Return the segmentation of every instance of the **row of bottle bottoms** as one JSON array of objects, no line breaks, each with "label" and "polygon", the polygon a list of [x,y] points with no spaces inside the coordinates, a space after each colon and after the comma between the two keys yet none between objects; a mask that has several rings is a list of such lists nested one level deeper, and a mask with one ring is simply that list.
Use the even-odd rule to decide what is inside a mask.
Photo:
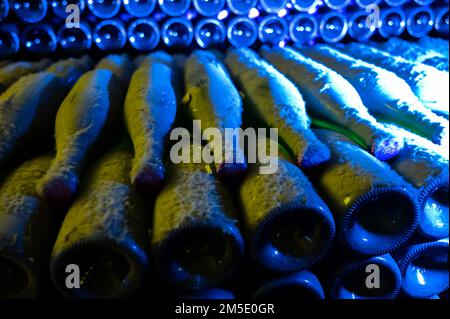
[{"label": "row of bottle bottoms", "polygon": [[448,34],[448,21],[449,7],[434,9],[427,7],[414,7],[407,10],[400,8],[392,8],[381,10],[379,27],[368,24],[369,13],[365,11],[344,12],[330,12],[323,15],[312,15],[308,13],[302,13],[290,16],[271,15],[267,16],[243,17],[239,16],[229,19],[222,19],[205,18],[192,21],[185,17],[170,18],[159,23],[152,19],[129,20],[128,27],[118,19],[100,21],[96,24],[91,24],[92,28],[87,23],[81,23],[79,28],[69,28],[64,24],[57,30],[50,24],[42,24],[30,25],[21,30],[14,24],[5,24],[0,27],[0,56],[12,56],[22,48],[26,52],[43,55],[55,52],[58,46],[68,54],[77,54],[88,50],[95,44],[98,49],[107,51],[123,49],[127,44],[138,51],[149,51],[163,45],[170,48],[186,48],[195,46],[194,42],[201,48],[221,47],[226,45],[226,38],[232,47],[250,47],[257,42],[283,46],[289,43],[308,44],[320,41],[332,43],[339,42],[347,36],[358,41],[365,41],[377,34],[385,38],[401,36],[406,31],[410,36],[421,38],[433,31],[442,35]]},{"label": "row of bottle bottoms", "polygon": [[[125,13],[138,18],[149,17],[160,13],[170,16],[181,16],[189,12],[208,17],[214,17],[223,11],[237,15],[248,15],[252,9],[269,14],[275,14],[281,11],[307,12],[312,13],[320,9],[324,10],[344,10],[353,4],[352,0],[273,0],[158,0],[71,0],[0,0],[0,21],[12,16],[26,23],[36,23],[48,18],[50,11],[55,16],[65,20],[73,11],[80,15],[86,11],[99,19],[109,19],[121,14],[121,6],[125,9]],[[374,5],[398,7],[410,4],[415,4],[423,6],[428,6],[439,3],[443,4],[449,0],[355,0],[355,6],[364,9]],[[70,5],[76,5],[76,11]]]},{"label": "row of bottle bottoms", "polygon": [[[41,274],[47,274],[50,254],[50,273],[58,290],[71,297],[127,296],[137,290],[152,260],[163,280],[180,289],[198,290],[219,285],[237,269],[246,249],[256,264],[273,273],[292,273],[316,267],[316,274],[329,272],[340,260],[372,260],[382,270],[381,283],[387,290],[372,290],[366,286],[360,263],[351,263],[335,274],[336,290],[328,295],[336,298],[375,297],[394,298],[401,289],[407,296],[429,298],[448,289],[448,135],[448,41],[425,37],[420,46],[398,39],[387,44],[390,54],[378,49],[382,45],[354,43],[336,47],[321,45],[300,48],[262,47],[258,53],[248,48],[230,49],[222,59],[219,53],[199,50],[186,57],[160,51],[136,58],[132,63],[126,55],[109,55],[96,64],[88,57],[50,62],[11,62],[1,69],[0,124],[0,259],[0,292],[7,295],[26,296],[35,294]],[[261,162],[176,163],[165,160],[168,149],[164,141],[178,121],[201,120],[203,127],[241,127],[243,109],[266,127],[277,126],[282,146],[278,144],[277,171],[260,175]],[[77,265],[82,272],[80,290],[67,285],[67,266]],[[19,159],[41,151],[46,139],[57,151],[20,163]],[[445,48],[447,52],[447,72],[433,67]],[[234,148],[225,158],[252,157],[240,148]],[[101,155],[102,148],[125,135],[124,140]],[[263,137],[254,145],[263,150],[272,145]],[[55,206],[69,207],[66,215],[53,210]],[[146,202],[152,195],[157,198],[148,208]],[[55,225],[58,216],[65,216],[62,225]],[[239,179],[239,186],[226,187]],[[192,152],[202,145],[191,144]],[[127,134],[120,128],[124,121]],[[310,118],[317,128],[310,128]]]}]

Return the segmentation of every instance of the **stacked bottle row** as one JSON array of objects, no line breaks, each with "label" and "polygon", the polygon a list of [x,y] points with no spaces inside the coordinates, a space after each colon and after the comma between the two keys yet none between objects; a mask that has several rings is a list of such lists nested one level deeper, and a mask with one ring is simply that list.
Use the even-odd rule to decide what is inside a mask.
[{"label": "stacked bottle row", "polygon": [[[0,24],[0,57],[11,56],[20,51],[43,55],[54,52],[59,49],[70,55],[77,54],[96,48],[102,51],[122,50],[127,46],[139,51],[151,51],[160,47],[177,48],[205,48],[230,46],[239,47],[248,47],[263,43],[283,46],[289,43],[298,44],[311,44],[317,42],[339,42],[349,38],[359,41],[364,41],[376,36],[384,38],[396,37],[405,34],[419,38],[431,33],[448,36],[449,22],[448,6],[438,1],[432,6],[427,2],[417,0],[415,4],[402,6],[406,1],[397,2],[390,0],[387,5],[379,7],[368,6],[374,1],[356,1],[361,8],[347,7],[352,1],[325,1],[327,8],[319,7],[319,1],[259,1],[228,1],[225,7],[225,1],[214,0],[193,1],[192,11],[190,1],[160,1],[158,10],[154,1],[124,1],[125,12],[120,11],[122,1],[116,0],[104,1],[87,1],[86,7],[83,1],[54,1],[47,5],[47,1],[38,1],[30,7],[28,0],[13,2],[10,10],[6,1],[0,7],[6,18]],[[66,5],[75,4],[81,9],[88,7],[87,14],[81,15],[77,25],[72,10],[65,11]],[[51,7],[55,15],[49,16],[47,7]],[[11,10],[16,13],[12,16],[6,13]]]},{"label": "stacked bottle row", "polygon": [[[392,38],[389,53],[377,44],[349,44],[337,47],[322,45],[297,49],[264,46],[257,52],[247,48],[232,49],[224,56],[214,51],[195,51],[189,56],[157,52],[131,60],[126,55],[109,55],[95,64],[88,56],[54,62],[47,59],[36,62],[7,62],[0,70],[0,297],[35,297],[52,283],[62,295],[75,298],[113,298],[134,296],[147,281],[153,265],[168,291],[185,298],[227,298],[233,295],[216,287],[230,288],[236,296],[346,299],[411,297],[434,298],[448,290],[448,202],[449,174],[448,151],[449,126],[448,117],[448,42],[434,38],[423,38],[419,45]],[[245,128],[244,134],[227,135],[227,130]],[[404,50],[401,45],[422,49]]]}]

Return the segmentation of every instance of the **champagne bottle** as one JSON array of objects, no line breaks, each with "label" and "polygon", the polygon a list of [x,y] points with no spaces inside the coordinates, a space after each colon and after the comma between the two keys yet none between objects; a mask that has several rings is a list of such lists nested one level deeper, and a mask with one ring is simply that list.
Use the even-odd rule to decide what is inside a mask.
[{"label": "champagne bottle", "polygon": [[196,291],[195,291],[181,295],[181,299],[189,299],[196,300],[194,299],[211,300],[231,300],[235,299],[234,294],[230,291],[218,288],[209,288],[211,289],[207,289]]},{"label": "champagne bottle", "polygon": [[447,6],[445,7],[439,7],[435,9],[435,20],[434,27],[438,34],[447,36],[448,38],[449,32],[449,7]]},{"label": "champagne bottle", "polygon": [[9,25],[4,25],[0,26],[0,58],[8,57],[14,55],[19,51],[20,47],[20,41],[18,31],[16,25],[7,24]]},{"label": "champagne bottle", "polygon": [[80,23],[80,28],[69,28],[65,25],[61,26],[58,32],[57,36],[60,46],[66,53],[73,54],[79,54],[83,52],[87,51],[91,48],[92,44],[92,34],[90,29],[88,25]]},{"label": "champagne bottle", "polygon": [[258,2],[258,0],[226,0],[228,9],[230,10],[237,15],[247,15],[251,9],[256,7]]},{"label": "champagne bottle", "polygon": [[150,19],[138,19],[133,21],[128,28],[128,40],[131,45],[136,49],[140,51],[149,51],[155,48],[159,44],[160,38],[160,32],[158,24],[154,20]]},{"label": "champagne bottle", "polygon": [[402,291],[406,296],[416,298],[428,298],[434,295],[437,295],[449,289],[449,270],[448,259],[449,243],[448,238],[437,241],[420,243],[413,244],[404,248],[394,255],[400,270],[402,278]]},{"label": "champagne bottle", "polygon": [[119,13],[121,5],[122,0],[88,0],[88,7],[91,13],[95,16],[101,19],[109,19],[115,16]]},{"label": "champagne bottle", "polygon": [[25,28],[22,33],[22,41],[26,50],[30,53],[37,55],[44,56],[54,52],[57,47],[57,39],[54,30],[52,26],[48,24],[39,24],[37,25],[31,25]]},{"label": "champagne bottle", "polygon": [[257,290],[253,296],[254,299],[281,300],[313,300],[326,299],[321,284],[316,276],[312,273],[308,271],[302,271],[297,273],[292,274],[269,281]]},{"label": "champagne bottle", "polygon": [[314,131],[324,144],[330,148],[331,154],[330,161],[312,178],[319,193],[330,208],[334,215],[338,228],[340,241],[347,247],[360,254],[373,256],[388,253],[399,248],[412,236],[417,226],[418,206],[416,202],[417,192],[413,187],[408,184],[386,164],[379,161],[342,135],[338,133],[322,129]]},{"label": "champagne bottle", "polygon": [[333,218],[327,206],[316,193],[308,179],[299,168],[294,165],[289,157],[281,148],[278,152],[274,153],[278,148],[276,141],[264,139],[258,139],[258,154],[266,154],[265,162],[269,159],[275,166],[274,171],[264,172],[260,169],[265,166],[261,161],[256,165],[251,165],[248,173],[240,186],[239,193],[242,210],[241,218],[245,226],[250,245],[251,254],[255,261],[267,270],[279,272],[292,272],[307,269],[317,263],[325,255],[334,239],[335,231],[335,226]]},{"label": "champagne bottle", "polygon": [[4,169],[8,166],[8,162],[16,156],[21,157],[19,153],[28,148],[32,148],[36,144],[47,137],[51,135],[51,128],[58,108],[68,90],[64,80],[49,72],[40,72],[22,77],[5,91],[0,97],[0,170]]},{"label": "champagne bottle", "polygon": [[260,0],[259,3],[259,4],[263,10],[264,11],[271,14],[275,14],[276,13],[285,7],[288,0]]},{"label": "champagne bottle", "polygon": [[402,35],[406,27],[406,16],[403,10],[399,8],[393,7],[387,9],[381,10],[380,15],[380,25],[378,29],[378,33],[384,38],[398,37],[398,36]]},{"label": "champagne bottle", "polygon": [[47,266],[47,261],[50,254],[52,242],[57,231],[55,219],[49,206],[39,197],[34,188],[37,181],[45,172],[49,166],[52,159],[51,155],[43,155],[24,163],[10,173],[0,186],[0,298],[33,298],[38,295],[44,283]]},{"label": "champagne bottle", "polygon": [[380,160],[387,160],[397,155],[403,146],[403,140],[387,130],[371,116],[355,88],[344,78],[334,71],[312,60],[289,48],[279,48],[269,49],[264,46],[261,50],[263,57],[271,63],[293,81],[301,91],[305,100],[308,113],[347,128],[360,137],[368,147],[373,155]]},{"label": "champagne bottle", "polygon": [[395,56],[362,43],[351,43],[340,49],[354,57],[376,65],[394,73],[408,84],[413,92],[423,104],[437,114],[445,116],[448,118],[450,98],[449,87],[450,83],[449,72],[440,71],[433,67],[420,63],[411,62],[401,57]]},{"label": "champagne bottle", "polygon": [[52,8],[53,14],[62,19],[66,19],[72,11],[68,10],[70,12],[66,12],[66,11],[70,5],[76,5],[78,9],[80,14],[85,10],[85,0],[50,0],[49,3],[50,7]]},{"label": "champagne bottle", "polygon": [[341,11],[339,10],[344,10],[349,6],[352,1],[350,0],[324,0],[326,6],[332,10],[336,10]]},{"label": "champagne bottle", "polygon": [[180,76],[171,56],[163,52],[156,52],[146,57],[134,73],[130,82],[124,106],[125,123],[134,145],[135,157],[130,175],[132,184],[141,190],[143,189],[158,190],[165,176],[165,169],[163,161],[165,141],[176,119],[177,107],[177,93],[179,89]]},{"label": "champagne bottle", "polygon": [[233,47],[249,47],[254,44],[258,36],[256,23],[252,20],[246,17],[239,17],[234,18],[229,21],[227,29],[227,36],[228,40]]},{"label": "champagne bottle", "polygon": [[223,8],[225,4],[225,0],[192,0],[195,10],[201,15],[209,17],[217,15]]},{"label": "champagne bottle", "polygon": [[372,44],[373,46],[378,47],[382,50],[387,52],[393,55],[400,56],[410,61],[421,63],[432,66],[442,71],[448,72],[449,68],[449,60],[443,55],[432,50],[427,49],[414,42],[405,41],[399,38],[391,38],[386,42],[381,44],[377,43]]},{"label": "champagne bottle", "polygon": [[[168,179],[155,201],[152,244],[158,272],[165,281],[179,288],[197,290],[209,288],[220,283],[229,277],[237,267],[243,254],[244,243],[239,230],[234,207],[225,188],[211,172],[211,168],[205,163],[194,164],[190,158],[189,163],[173,164],[170,169]],[[194,143],[190,151],[195,152],[201,152],[201,146]]]},{"label": "champagne bottle", "polygon": [[[334,273],[329,284],[329,297],[332,299],[395,299],[400,292],[401,282],[401,274],[399,268],[390,254],[383,254],[385,255],[376,256],[366,259],[358,259],[348,262]],[[377,283],[371,281],[370,274],[378,274],[379,278],[374,281],[378,281],[379,286],[374,286],[371,288],[370,284],[374,285]]]},{"label": "champagne bottle", "polygon": [[50,59],[44,59],[34,62],[29,62],[23,61],[11,63],[5,66],[0,69],[0,95],[10,86],[20,78],[29,74],[37,72],[42,70],[48,67],[52,62]]},{"label": "champagne bottle", "polygon": [[307,44],[313,42],[318,35],[319,25],[317,18],[313,15],[306,13],[300,13],[295,15],[291,21],[289,25],[289,35],[294,44],[294,45],[298,45]]},{"label": "champagne bottle", "polygon": [[35,23],[39,22],[43,20],[47,14],[48,6],[48,0],[11,0],[11,11],[15,13],[16,17],[18,17],[22,22],[29,23]]},{"label": "champagne bottle", "polygon": [[409,183],[419,189],[420,193],[418,201],[420,207],[418,229],[421,234],[432,239],[439,239],[449,236],[449,222],[448,217],[449,205],[448,201],[449,187],[449,168],[448,153],[427,140],[400,128],[390,125],[389,128],[394,133],[405,138],[405,147],[396,158],[391,161],[390,166]]},{"label": "champagne bottle", "polygon": [[361,42],[369,40],[376,32],[376,27],[368,25],[367,20],[370,16],[370,13],[363,10],[357,11],[350,14],[348,20],[348,33],[351,38],[357,41],[361,41]]},{"label": "champagne bottle", "polygon": [[444,39],[427,36],[419,39],[418,42],[419,45],[425,48],[439,53],[443,55],[448,58],[449,58],[449,44],[448,40]]},{"label": "champagne bottle", "polygon": [[[185,66],[184,80],[186,93],[183,99],[183,102],[188,112],[189,117],[194,121],[201,121],[201,133],[207,138],[213,160],[213,164],[218,175],[224,178],[231,178],[242,175],[246,168],[245,157],[241,148],[242,143],[240,133],[235,136],[227,136],[227,130],[236,130],[240,128],[242,124],[242,115],[243,109],[241,96],[231,80],[229,75],[225,67],[217,57],[212,52],[198,51],[194,51],[187,60]],[[214,134],[208,135],[207,130],[212,128],[216,129],[221,133],[220,139]],[[220,93],[226,91],[226,96]]]},{"label": "champagne bottle", "polygon": [[288,26],[286,20],[275,15],[271,15],[263,18],[260,20],[258,28],[258,35],[259,39],[262,43],[266,43],[274,45],[278,45],[286,39],[288,32]]},{"label": "champagne bottle", "polygon": [[340,41],[347,35],[348,29],[348,23],[345,15],[339,12],[333,12],[333,11],[325,14],[321,17],[319,27],[319,34],[322,39],[326,42],[334,43]]},{"label": "champagne bottle", "polygon": [[[146,250],[148,238],[148,218],[136,193],[130,184],[129,175],[133,155],[126,142],[121,143],[94,164],[80,190],[80,195],[70,208],[61,227],[52,251],[50,262],[50,270],[53,282],[58,290],[66,297],[77,298],[119,298],[132,296],[140,287],[147,271],[148,259]],[[80,273],[80,288],[70,289],[66,285],[68,274],[66,270],[69,265],[76,265]]]},{"label": "champagne bottle", "polygon": [[[69,204],[78,189],[80,177],[86,164],[87,159],[100,139],[112,131],[117,124],[125,93],[123,78],[118,78],[119,71],[114,72],[101,67],[114,66],[114,61],[101,62],[101,61],[94,70],[87,72],[80,78],[62,103],[57,113],[55,127],[56,149],[56,157],[49,170],[38,184],[38,190],[48,201],[65,206]],[[129,68],[127,59],[121,66],[122,70]],[[104,58],[111,61],[115,56]]]},{"label": "champagne bottle", "polygon": [[180,16],[185,14],[188,10],[190,6],[191,2],[191,0],[158,0],[160,8],[163,12],[170,16]]},{"label": "champagne bottle", "polygon": [[433,10],[429,7],[420,6],[422,7],[415,7],[405,10],[407,18],[406,21],[406,29],[409,35],[413,37],[420,38],[425,36],[433,30],[434,26],[435,16]]},{"label": "champagne bottle", "polygon": [[304,101],[300,93],[293,83],[268,63],[263,60],[252,50],[245,48],[229,50],[225,61],[226,65],[239,88],[245,95],[244,105],[248,107],[249,112],[266,127],[278,129],[278,134],[282,143],[295,158],[298,165],[303,168],[310,168],[329,160],[329,151],[315,136],[309,128],[310,121],[306,113]]},{"label": "champagne bottle", "polygon": [[9,11],[10,9],[9,0],[0,0],[0,22],[4,20],[7,16],[8,18]]},{"label": "champagne bottle", "polygon": [[193,27],[191,22],[185,18],[179,17],[181,18],[172,18],[166,21],[163,25],[161,29],[161,33],[163,41],[166,46],[170,48],[184,48],[189,47],[193,39],[194,33]]},{"label": "champagne bottle", "polygon": [[302,12],[314,12],[318,9],[317,8],[321,3],[321,1],[319,0],[291,0],[291,2],[295,10]]},{"label": "champagne bottle", "polygon": [[358,60],[329,47],[319,45],[312,48],[303,48],[301,52],[319,62],[335,70],[347,79],[357,90],[363,102],[371,114],[388,122],[392,122],[408,129],[438,144],[442,143],[448,140],[449,132],[449,128],[447,120],[435,114],[421,103],[414,94],[406,82],[391,72],[371,64]]},{"label": "champagne bottle", "polygon": [[142,18],[148,17],[154,10],[156,6],[157,2],[156,0],[130,0],[126,1],[123,1],[123,4],[126,11],[131,15],[135,17]]},{"label": "champagne bottle", "polygon": [[203,19],[197,22],[195,26],[194,32],[194,36],[199,47],[203,49],[217,47],[223,44],[226,36],[226,29],[224,25],[220,20],[207,18],[209,19]]},{"label": "champagne bottle", "polygon": [[96,27],[94,30],[94,41],[98,48],[103,51],[110,51],[122,49],[126,45],[127,37],[124,25],[120,20],[102,20]]}]

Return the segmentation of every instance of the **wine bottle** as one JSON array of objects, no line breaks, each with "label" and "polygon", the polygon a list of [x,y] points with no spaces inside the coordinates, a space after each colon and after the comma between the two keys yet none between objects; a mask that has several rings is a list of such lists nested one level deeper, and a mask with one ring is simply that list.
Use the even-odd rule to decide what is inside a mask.
[{"label": "wine bottle", "polygon": [[124,0],[123,3],[125,10],[131,15],[135,17],[141,18],[148,17],[154,10],[156,6],[157,2],[156,0]]},{"label": "wine bottle", "polygon": [[196,300],[194,299],[209,300],[231,300],[235,299],[234,294],[230,291],[218,288],[209,288],[211,289],[207,289],[186,293],[180,296],[181,299],[189,299]]},{"label": "wine bottle", "polygon": [[406,29],[409,35],[416,38],[420,38],[425,36],[432,31],[434,27],[435,17],[433,10],[429,7],[420,6],[422,7],[418,7],[407,9],[406,12],[407,19],[406,20]]},{"label": "wine bottle", "polygon": [[52,8],[53,14],[62,19],[66,19],[69,15],[71,13],[70,9],[69,12],[66,11],[69,5],[76,5],[78,9],[80,14],[85,10],[85,0],[51,0],[50,3],[50,7]]},{"label": "wine bottle", "polygon": [[189,47],[193,39],[194,35],[194,30],[191,22],[187,19],[179,17],[181,18],[172,18],[166,21],[163,25],[161,29],[161,33],[163,41],[166,46],[170,48],[184,48]]},{"label": "wine bottle", "polygon": [[0,186],[0,298],[36,298],[44,284],[47,267],[47,261],[50,254],[52,242],[57,231],[55,219],[50,208],[36,193],[34,189],[37,180],[44,174],[52,159],[52,155],[43,155],[23,163],[10,173]]},{"label": "wine bottle", "polygon": [[180,88],[180,75],[171,56],[161,51],[146,57],[134,73],[130,82],[124,106],[125,123],[134,145],[135,157],[130,175],[132,184],[140,190],[147,190],[154,191],[159,189],[166,174],[163,161],[164,153],[164,143],[174,123],[177,111],[177,93]]},{"label": "wine bottle", "polygon": [[[118,122],[125,93],[124,81],[109,69],[101,68],[97,65],[96,69],[86,73],[80,78],[62,103],[57,113],[55,127],[56,149],[56,157],[49,170],[38,184],[38,192],[51,202],[66,207],[71,201],[78,189],[80,177],[85,167],[87,158],[92,152],[99,139],[111,132]],[[123,69],[128,68],[128,64],[125,62],[121,65]]]},{"label": "wine bottle", "polygon": [[[60,293],[67,297],[76,298],[119,298],[132,296],[141,286],[146,274],[148,266],[147,248],[149,223],[147,215],[141,204],[137,194],[130,184],[129,175],[133,154],[125,141],[121,143],[94,164],[81,188],[79,196],[70,208],[61,227],[52,251],[50,262],[50,270],[53,282]],[[71,265],[77,266],[80,274],[80,288],[72,289],[66,285],[68,273],[66,268]]]},{"label": "wine bottle", "polygon": [[10,86],[20,78],[27,75],[40,71],[48,67],[52,62],[50,59],[44,59],[34,62],[29,62],[23,61],[11,63],[5,66],[0,69],[0,95]]},{"label": "wine bottle", "polygon": [[80,28],[69,28],[65,25],[61,26],[59,30],[57,35],[58,41],[62,49],[66,52],[72,54],[79,54],[87,51],[91,48],[92,44],[92,36],[91,31],[88,25],[80,23]]},{"label": "wine bottle", "polygon": [[266,154],[266,160],[270,160],[277,167],[272,173],[262,173],[261,168],[268,164],[260,162],[251,166],[239,189],[239,194],[242,210],[241,219],[245,227],[249,240],[252,257],[256,262],[267,270],[279,272],[292,272],[307,269],[317,263],[325,255],[334,239],[335,231],[335,226],[333,218],[327,206],[316,193],[308,179],[299,168],[293,164],[288,154],[280,148],[279,151],[277,141],[258,139],[258,154]]},{"label": "wine bottle", "polygon": [[324,0],[326,6],[331,9],[334,10],[344,10],[349,6],[352,1],[353,0]]},{"label": "wine bottle", "polygon": [[7,17],[8,17],[9,11],[10,9],[9,0],[0,0],[0,23],[3,20]]},{"label": "wine bottle", "polygon": [[122,0],[88,0],[87,2],[90,12],[95,16],[101,19],[109,19],[113,17],[119,13],[121,5]]},{"label": "wine bottle", "polygon": [[409,183],[419,189],[420,193],[418,200],[420,210],[419,217],[418,229],[421,234],[432,239],[440,239],[449,236],[449,222],[448,217],[449,205],[448,201],[449,187],[449,169],[448,150],[446,155],[445,151],[429,141],[414,134],[390,124],[389,129],[405,139],[405,147],[396,158],[391,161],[390,166]]},{"label": "wine bottle", "polygon": [[346,18],[344,14],[339,12],[328,12],[321,17],[319,25],[319,34],[322,39],[326,42],[333,43],[341,41],[347,34],[348,28],[348,23]]},{"label": "wine bottle", "polygon": [[377,5],[377,6],[384,0],[355,0],[356,3],[360,8],[365,9],[370,7],[371,6]]},{"label": "wine bottle", "polygon": [[0,170],[4,169],[10,159],[20,154],[17,154],[27,148],[31,147],[41,139],[45,138],[51,135],[51,129],[56,112],[67,92],[67,88],[63,80],[52,73],[46,72],[40,72],[22,77],[7,89],[0,97]]},{"label": "wine bottle", "polygon": [[295,10],[302,12],[314,12],[318,9],[317,8],[321,2],[320,0],[291,0],[291,2]]},{"label": "wine bottle", "polygon": [[229,21],[227,29],[227,36],[228,40],[233,47],[249,47],[254,44],[258,36],[257,27],[256,23],[252,20],[248,18],[244,17],[235,17]]},{"label": "wine bottle", "polygon": [[220,20],[208,18],[207,19],[203,19],[197,22],[195,26],[194,32],[194,36],[199,47],[203,49],[217,47],[223,44],[226,37],[226,29],[223,23]]},{"label": "wine bottle", "polygon": [[260,20],[258,28],[258,34],[259,40],[263,43],[271,44],[274,45],[278,45],[286,39],[288,32],[288,26],[286,20],[275,15],[271,15],[263,18]]},{"label": "wine bottle", "polygon": [[387,70],[392,72],[405,81],[410,87],[413,92],[422,103],[428,108],[437,114],[442,115],[448,118],[449,111],[450,93],[448,87],[450,84],[449,73],[444,71],[440,71],[433,67],[420,63],[411,62],[401,57],[395,56],[362,43],[351,43],[343,46],[341,50],[354,57],[376,65]]},{"label": "wine bottle", "polygon": [[431,50],[424,48],[415,42],[411,42],[403,40],[399,38],[390,38],[387,42],[379,44],[380,43],[376,43],[370,44],[376,47],[393,55],[400,56],[410,61],[426,64],[434,67],[442,71],[449,71],[449,60],[443,55]]},{"label": "wine bottle", "polygon": [[288,0],[260,0],[259,3],[259,4],[263,10],[264,11],[268,13],[273,14],[277,13],[277,12],[285,7]]},{"label": "wine bottle", "polygon": [[217,15],[223,8],[225,4],[225,0],[192,0],[195,10],[200,14],[208,17]]},{"label": "wine bottle", "polygon": [[448,122],[446,119],[436,115],[422,104],[413,93],[407,83],[391,72],[371,64],[353,58],[336,50],[326,46],[316,45],[318,46],[301,49],[301,52],[319,62],[333,69],[346,78],[357,90],[363,102],[368,109],[370,113],[379,119],[397,124],[410,130],[417,134],[429,139],[438,144],[448,140],[449,131]]},{"label": "wine bottle", "polygon": [[258,1],[259,0],[226,0],[227,2],[227,6],[231,11],[237,15],[247,15],[252,8],[256,8]]},{"label": "wine bottle", "polygon": [[439,53],[440,54],[444,55],[445,57],[449,58],[449,44],[448,40],[444,39],[427,36],[423,37],[418,40],[418,44],[425,48]]},{"label": "wine bottle", "polygon": [[440,7],[435,9],[435,21],[434,25],[435,29],[440,35],[444,35],[448,37],[449,33],[449,7],[447,6],[445,7]]},{"label": "wine bottle", "polygon": [[128,40],[131,45],[136,49],[140,51],[149,51],[155,48],[159,43],[161,35],[158,24],[154,20],[150,19],[138,19],[133,21],[128,28]]},{"label": "wine bottle", "polygon": [[376,26],[367,24],[367,20],[371,14],[363,10],[350,13],[348,19],[348,33],[351,38],[357,41],[363,42],[368,40],[375,34],[376,30]]},{"label": "wine bottle", "polygon": [[272,280],[267,282],[254,293],[253,297],[254,299],[283,300],[316,300],[325,299],[325,295],[321,284],[316,276],[312,273],[308,271],[302,271],[297,273],[296,273]]},{"label": "wine bottle", "polygon": [[402,291],[406,296],[416,298],[427,298],[441,293],[449,289],[449,267],[448,262],[449,240],[448,238],[437,241],[431,242],[418,243],[405,247],[394,255],[400,270],[402,278]]},{"label": "wine bottle", "polygon": [[288,48],[279,48],[269,49],[265,47],[261,48],[262,56],[293,81],[302,92],[309,115],[310,114],[347,128],[361,138],[374,156],[381,160],[387,160],[397,155],[403,146],[403,140],[385,129],[368,111],[355,88],[344,78],[333,70],[302,55],[298,52]]},{"label": "wine bottle", "polygon": [[95,67],[97,69],[103,69],[111,71],[123,84],[124,86],[128,86],[130,78],[132,74],[133,68],[132,70],[132,65],[127,54],[111,54],[100,60]]},{"label": "wine bottle", "polygon": [[71,58],[64,60],[59,60],[46,69],[45,71],[53,74],[57,76],[63,80],[68,90],[72,89],[71,88],[82,75],[93,68],[94,62],[90,57],[85,55],[81,58],[77,59]]},{"label": "wine bottle", "polygon": [[26,23],[34,23],[39,22],[43,20],[47,14],[48,6],[47,0],[11,0],[11,11],[15,13],[16,17],[17,17],[22,21]]},{"label": "wine bottle", "polygon": [[277,128],[281,142],[295,158],[298,165],[303,168],[310,168],[329,160],[329,151],[315,136],[309,128],[310,122],[305,109],[305,103],[300,93],[293,83],[271,65],[263,60],[252,50],[245,48],[229,50],[225,62],[236,83],[245,96],[244,104],[248,107],[249,113],[253,115],[254,120],[258,121],[266,127]]},{"label": "wine bottle", "polygon": [[[237,267],[242,257],[244,249],[244,243],[239,228],[234,208],[226,189],[211,172],[211,167],[205,163],[194,164],[191,157],[188,163],[172,164],[166,183],[155,201],[152,245],[158,273],[165,281],[178,288],[195,290],[206,289],[221,283],[231,275]],[[194,142],[189,151],[196,152],[202,152],[202,147]]]},{"label": "wine bottle", "polygon": [[298,45],[307,44],[313,42],[317,36],[319,28],[319,24],[315,16],[307,13],[300,13],[295,15],[291,21],[289,25],[289,35],[294,44],[294,45]]},{"label": "wine bottle", "polygon": [[403,6],[407,1],[408,3],[408,0],[384,0],[384,1],[388,6],[393,7],[399,7]]},{"label": "wine bottle", "polygon": [[191,2],[191,0],[158,0],[160,8],[163,12],[170,16],[180,16],[185,14],[188,10],[190,6]]},{"label": "wine bottle", "polygon": [[20,41],[18,31],[16,26],[11,24],[7,24],[0,26],[0,58],[11,56],[18,52],[20,48]]},{"label": "wine bottle", "polygon": [[[399,268],[390,254],[383,254],[385,255],[376,256],[366,259],[358,259],[348,262],[334,273],[329,284],[329,297],[332,299],[395,299],[400,292],[401,282],[401,274]],[[379,276],[379,286],[370,287],[367,283],[371,274],[376,271]]]},{"label": "wine bottle", "polygon": [[392,8],[384,9],[380,11],[380,25],[378,29],[378,33],[384,38],[388,38],[400,36],[404,31],[406,27],[406,16],[403,10],[394,7]]},{"label": "wine bottle", "polygon": [[22,35],[22,40],[24,48],[30,53],[37,55],[44,56],[54,52],[57,47],[57,39],[54,30],[52,26],[47,24],[39,24],[37,25],[30,25],[23,30]]},{"label": "wine bottle", "polygon": [[126,43],[127,39],[125,28],[122,22],[118,20],[103,20],[99,22],[94,30],[94,41],[98,48],[103,51],[109,51],[118,50],[124,47]]},{"label": "wine bottle", "polygon": [[351,250],[360,254],[373,256],[391,252],[403,245],[413,234],[417,226],[418,206],[416,201],[417,191],[403,179],[385,163],[379,161],[344,136],[336,132],[321,129],[314,131],[318,137],[331,150],[331,158],[323,167],[312,180],[315,182],[315,186],[333,213],[336,222],[339,226],[339,237],[341,242]]}]

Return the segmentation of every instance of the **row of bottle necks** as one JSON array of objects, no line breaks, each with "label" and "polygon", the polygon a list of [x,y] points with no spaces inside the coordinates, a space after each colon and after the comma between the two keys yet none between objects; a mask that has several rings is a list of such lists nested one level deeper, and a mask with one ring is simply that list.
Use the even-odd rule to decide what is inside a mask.
[{"label": "row of bottle necks", "polygon": [[213,18],[196,17],[188,14],[182,17],[148,18],[135,19],[128,16],[122,19],[97,20],[91,17],[90,23],[80,22],[78,27],[70,26],[59,21],[27,25],[22,28],[13,22],[0,25],[0,57],[10,56],[17,53],[22,47],[25,52],[43,55],[55,52],[59,45],[62,50],[70,54],[75,54],[87,51],[95,45],[100,51],[111,51],[123,49],[127,44],[139,51],[149,51],[163,45],[169,48],[186,48],[197,45],[201,48],[219,47],[226,44],[226,38],[232,47],[250,47],[257,42],[283,46],[288,43],[299,44],[309,44],[320,41],[331,43],[339,42],[346,37],[359,41],[367,40],[376,34],[384,38],[396,37],[406,33],[410,36],[420,38],[432,32],[448,37],[449,23],[449,6],[436,7],[414,6],[409,8],[392,7],[381,9],[377,17],[364,10],[349,12],[330,11],[323,14],[314,15],[306,12],[289,15],[282,11],[275,15],[260,15],[251,11],[248,16],[230,16],[226,14]]},{"label": "row of bottle necks", "polygon": [[26,23],[35,23],[44,20],[48,14],[64,18],[75,9],[69,5],[76,5],[78,13],[88,12],[100,19],[111,19],[122,11],[139,18],[148,17],[155,11],[161,11],[170,16],[181,16],[192,10],[203,16],[211,17],[217,15],[223,10],[239,15],[247,15],[253,8],[270,14],[277,13],[281,10],[291,10],[306,12],[311,12],[319,7],[323,7],[333,10],[342,10],[350,6],[356,6],[365,9],[369,6],[385,4],[396,7],[411,3],[423,6],[427,6],[437,3],[448,3],[448,0],[321,0],[32,0],[0,0],[0,21],[11,15]]}]

